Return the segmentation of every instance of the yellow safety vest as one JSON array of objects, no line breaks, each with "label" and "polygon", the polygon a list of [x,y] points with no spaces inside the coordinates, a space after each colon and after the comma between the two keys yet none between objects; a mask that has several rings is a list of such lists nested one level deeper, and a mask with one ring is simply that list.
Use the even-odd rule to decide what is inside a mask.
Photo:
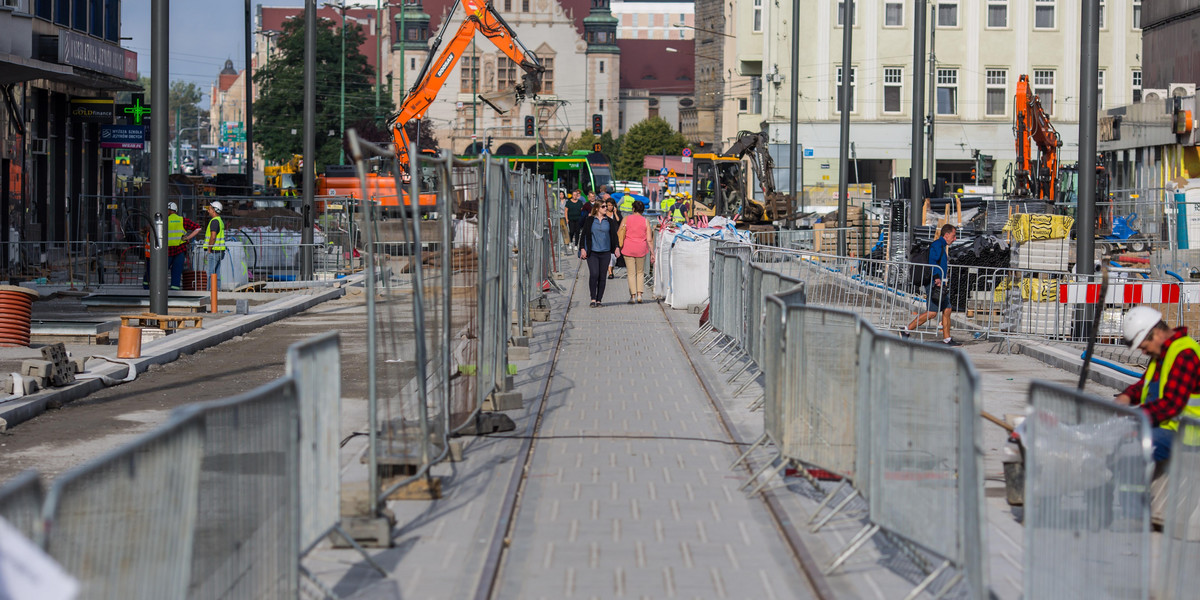
[{"label": "yellow safety vest", "polygon": [[667,196],[661,201],[660,206],[660,210],[665,213],[669,214],[673,205],[676,201],[673,196]]},{"label": "yellow safety vest", "polygon": [[635,200],[632,195],[627,193],[623,196],[622,201],[620,205],[620,209],[622,213],[629,213],[633,211],[633,204]]},{"label": "yellow safety vest", "polygon": [[208,240],[212,238],[213,224],[215,223],[219,224],[219,230],[216,236],[215,244],[209,249],[213,251],[222,251],[226,250],[226,244],[225,227],[220,216],[213,218],[208,222],[205,235],[206,245]]},{"label": "yellow safety vest", "polygon": [[[1166,383],[1170,376],[1174,361],[1183,350],[1191,349],[1200,357],[1200,343],[1189,336],[1183,336],[1171,342],[1163,359],[1163,370],[1158,380],[1158,394],[1157,398],[1161,398],[1165,390]],[[1200,418],[1200,394],[1194,394],[1189,397],[1187,405],[1180,414],[1168,421],[1162,422],[1158,426],[1162,428],[1174,431],[1178,429],[1179,421],[1179,416],[1184,415],[1194,418]],[[1158,361],[1151,361],[1142,380],[1142,388],[1141,401],[1144,406],[1149,398],[1149,387],[1156,371]]]},{"label": "yellow safety vest", "polygon": [[182,245],[185,232],[182,216],[176,214],[168,214],[168,237],[169,247],[176,247]]}]

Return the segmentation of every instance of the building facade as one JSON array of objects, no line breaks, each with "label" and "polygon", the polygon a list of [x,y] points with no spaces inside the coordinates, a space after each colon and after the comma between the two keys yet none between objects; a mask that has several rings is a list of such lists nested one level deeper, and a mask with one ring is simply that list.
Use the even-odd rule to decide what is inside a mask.
[{"label": "building facade", "polygon": [[[26,241],[98,240],[105,234],[96,216],[104,203],[100,199],[114,194],[114,151],[102,148],[101,128],[114,122],[114,93],[137,90],[137,54],[120,47],[120,0],[103,0],[69,3],[44,0],[7,0],[0,8],[0,90],[4,96],[0,135],[0,236],[10,242],[12,233]],[[9,252],[7,243],[0,251]]]},{"label": "building facade", "polygon": [[618,20],[617,39],[647,39],[676,41],[694,39],[694,2],[644,0],[640,1],[624,1],[618,0],[611,3],[612,14]]},{"label": "building facade", "polygon": [[[932,135],[937,177],[954,184],[968,184],[976,152],[995,157],[996,186],[1015,156],[1013,96],[1019,75],[1026,74],[1064,141],[1061,159],[1076,161],[1078,142],[1080,3],[1060,0],[1013,1],[1005,0],[932,2],[927,22],[932,34],[933,67],[925,56],[926,82],[913,82],[913,2],[909,0],[853,3],[850,110],[853,169],[849,180],[875,184],[878,197],[886,194],[891,176],[908,174],[911,152],[912,96],[915,84],[927,87],[924,115],[934,112]],[[802,177],[805,187],[837,186],[844,1],[826,0],[802,7],[802,19],[792,23],[792,3],[752,0],[737,4],[735,26],[738,71],[758,79],[747,100],[750,110],[737,116],[743,129],[754,129],[764,120],[770,131],[776,164],[787,164],[790,111],[791,39],[799,39],[799,141],[811,154]],[[1099,66],[1099,98],[1102,108],[1133,102],[1142,80],[1140,1],[1112,0],[1102,3]],[[780,169],[778,183],[787,186],[787,174]]]}]

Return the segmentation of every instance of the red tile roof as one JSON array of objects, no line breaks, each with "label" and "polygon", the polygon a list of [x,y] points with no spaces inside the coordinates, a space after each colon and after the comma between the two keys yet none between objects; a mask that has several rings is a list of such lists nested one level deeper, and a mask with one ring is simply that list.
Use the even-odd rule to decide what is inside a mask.
[{"label": "red tile roof", "polygon": [[[620,89],[638,89],[665,94],[678,95],[686,95],[694,93],[694,40],[662,40],[618,39],[617,46],[621,49],[620,74]],[[668,52],[667,47],[674,48],[677,52]]]}]

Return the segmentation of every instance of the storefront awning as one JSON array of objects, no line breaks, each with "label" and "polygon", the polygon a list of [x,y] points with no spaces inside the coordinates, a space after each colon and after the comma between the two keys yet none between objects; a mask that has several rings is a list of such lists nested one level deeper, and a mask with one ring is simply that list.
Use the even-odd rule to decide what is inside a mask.
[{"label": "storefront awning", "polygon": [[69,66],[23,57],[12,54],[0,53],[0,85],[6,85],[44,78],[49,79],[55,77],[70,76],[74,74],[74,69]]}]

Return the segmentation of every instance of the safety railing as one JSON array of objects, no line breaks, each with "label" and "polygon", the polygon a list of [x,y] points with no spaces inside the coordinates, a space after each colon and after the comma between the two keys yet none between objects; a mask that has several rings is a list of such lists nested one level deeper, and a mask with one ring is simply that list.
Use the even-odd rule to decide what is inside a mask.
[{"label": "safety railing", "polygon": [[1200,476],[1200,420],[1184,416],[1179,424],[1167,471],[1166,509],[1162,532],[1158,566],[1153,581],[1153,597],[1160,600],[1189,598],[1200,588],[1200,575],[1195,566],[1200,563]]},{"label": "safety railing", "polygon": [[26,471],[0,485],[0,516],[25,536],[31,539],[41,535],[41,512],[44,499],[44,490],[36,471]]},{"label": "safety railing", "polygon": [[1029,395],[1030,407],[1023,439],[1026,450],[1024,529],[1024,595],[1030,598],[1149,598],[1151,571],[1149,489],[1153,467],[1149,424],[1143,412],[1048,383],[1033,382]]},{"label": "safety railing", "polygon": [[231,398],[187,407],[178,411],[178,419],[198,425],[204,435],[197,503],[198,517],[193,530],[188,599],[295,597],[299,591],[300,524],[299,410],[295,380],[286,376],[253,391]]},{"label": "safety railing", "polygon": [[195,537],[201,464],[205,449],[203,421],[177,419],[103,456],[62,474],[51,484],[43,510],[44,538],[40,542],[46,551],[80,582],[89,597],[116,598],[186,597],[189,591],[191,558]]}]

